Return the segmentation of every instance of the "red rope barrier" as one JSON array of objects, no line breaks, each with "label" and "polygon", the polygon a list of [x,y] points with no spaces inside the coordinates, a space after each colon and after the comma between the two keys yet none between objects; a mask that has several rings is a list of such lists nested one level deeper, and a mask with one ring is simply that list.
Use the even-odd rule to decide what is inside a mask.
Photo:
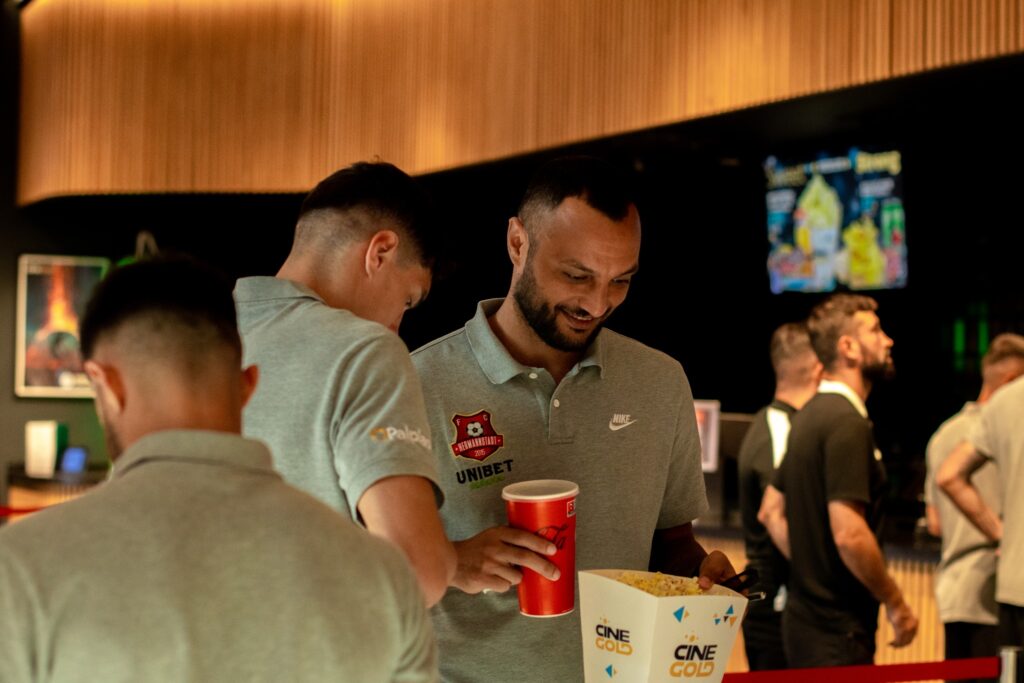
[{"label": "red rope barrier", "polygon": [[998,657],[990,657],[912,664],[873,665],[823,668],[795,669],[725,674],[722,683],[819,683],[824,680],[833,683],[886,683],[940,679],[957,680],[972,678],[997,678],[1000,672],[1000,661]]},{"label": "red rope barrier", "polygon": [[21,508],[13,508],[5,506],[0,506],[0,517],[7,517],[15,515],[29,514],[43,509],[43,507]]}]

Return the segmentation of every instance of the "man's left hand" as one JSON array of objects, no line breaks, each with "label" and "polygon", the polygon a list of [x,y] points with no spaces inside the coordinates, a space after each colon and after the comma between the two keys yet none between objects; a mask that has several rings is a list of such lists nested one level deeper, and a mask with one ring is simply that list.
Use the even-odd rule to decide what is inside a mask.
[{"label": "man's left hand", "polygon": [[711,588],[715,584],[720,583],[736,575],[737,573],[724,553],[720,551],[714,550],[704,559],[700,566],[699,583],[700,588],[705,591]]}]

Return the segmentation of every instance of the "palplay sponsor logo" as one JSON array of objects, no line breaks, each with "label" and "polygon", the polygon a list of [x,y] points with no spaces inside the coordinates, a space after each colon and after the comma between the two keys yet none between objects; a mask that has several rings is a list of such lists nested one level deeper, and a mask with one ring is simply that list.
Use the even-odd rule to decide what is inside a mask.
[{"label": "palplay sponsor logo", "polygon": [[416,444],[430,451],[431,447],[430,439],[418,429],[410,429],[407,425],[402,428],[398,428],[390,426],[371,429],[369,435],[372,440],[377,442],[400,441],[405,441]]}]

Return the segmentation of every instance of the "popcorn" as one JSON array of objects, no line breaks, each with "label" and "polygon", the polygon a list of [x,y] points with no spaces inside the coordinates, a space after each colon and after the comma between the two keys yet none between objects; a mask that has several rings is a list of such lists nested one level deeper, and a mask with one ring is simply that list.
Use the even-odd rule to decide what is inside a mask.
[{"label": "popcorn", "polygon": [[701,595],[703,592],[699,587],[697,578],[680,577],[658,573],[652,575],[643,573],[626,571],[621,573],[616,580],[658,597],[686,595]]}]

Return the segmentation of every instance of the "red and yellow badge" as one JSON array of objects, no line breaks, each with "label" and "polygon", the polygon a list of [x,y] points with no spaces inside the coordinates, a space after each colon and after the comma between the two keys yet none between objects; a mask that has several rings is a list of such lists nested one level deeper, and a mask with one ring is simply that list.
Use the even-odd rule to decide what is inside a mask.
[{"label": "red and yellow badge", "polygon": [[504,437],[496,433],[491,421],[491,416],[488,411],[482,410],[472,415],[457,415],[451,419],[456,428],[456,440],[451,446],[453,453],[457,456],[483,461],[503,446]]}]

